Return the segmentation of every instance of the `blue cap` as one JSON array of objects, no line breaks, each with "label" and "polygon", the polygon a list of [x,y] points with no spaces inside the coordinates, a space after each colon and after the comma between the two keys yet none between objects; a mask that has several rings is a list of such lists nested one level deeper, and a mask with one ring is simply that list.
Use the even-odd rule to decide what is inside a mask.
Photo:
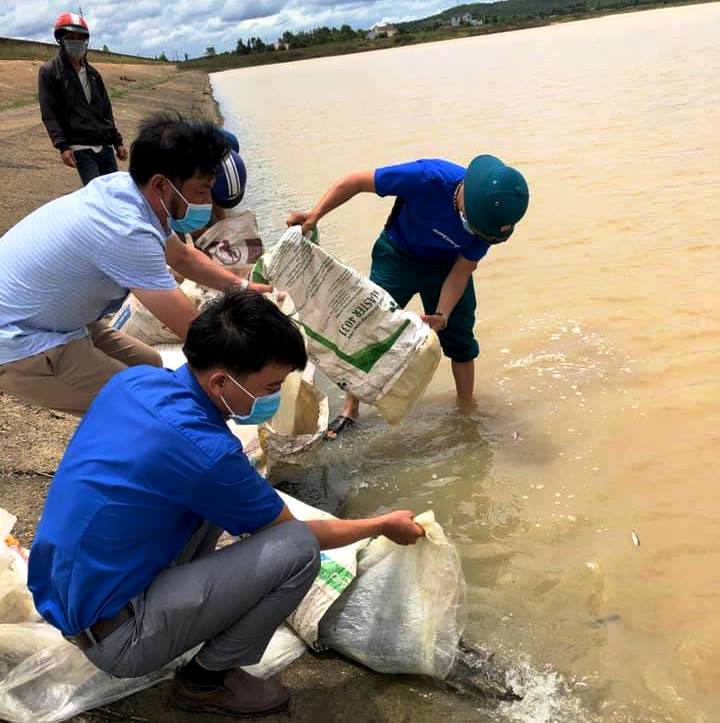
[{"label": "blue cap", "polygon": [[529,204],[529,192],[527,184],[521,173],[515,169],[506,165],[497,157],[490,155],[480,155],[473,159],[467,169],[463,184],[465,215],[470,225],[486,236],[505,241],[513,232],[515,224],[524,216]]},{"label": "blue cap", "polygon": [[213,202],[222,208],[232,208],[238,205],[244,196],[247,178],[246,167],[240,155],[232,149],[223,159],[216,169],[216,179],[211,191]]}]

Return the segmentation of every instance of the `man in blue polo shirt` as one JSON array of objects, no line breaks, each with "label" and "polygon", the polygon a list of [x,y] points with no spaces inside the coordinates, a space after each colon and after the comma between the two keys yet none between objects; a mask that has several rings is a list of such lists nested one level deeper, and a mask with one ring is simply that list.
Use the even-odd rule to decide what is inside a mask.
[{"label": "man in blue polo shirt", "polygon": [[[507,241],[527,209],[529,198],[528,187],[522,175],[492,155],[481,155],[474,158],[467,168],[445,160],[427,159],[347,175],[332,185],[310,211],[292,213],[287,222],[289,226],[301,224],[305,233],[313,229],[323,216],[361,192],[373,192],[380,196],[395,196],[395,203],[372,252],[371,280],[386,290],[402,308],[416,293],[420,294],[425,312],[423,318],[438,334],[445,355],[451,359],[459,406],[472,405],[474,386],[474,360],[480,351],[474,333],[476,302],[472,274],[491,246]],[[358,419],[359,401],[348,394],[342,413],[329,426],[327,438],[332,439]]]},{"label": "man in blue polo shirt", "polygon": [[[280,385],[290,371],[303,368],[307,360],[303,338],[293,322],[270,301],[252,292],[236,290],[213,301],[190,325],[184,348],[188,364],[175,371],[140,365],[118,374],[106,385],[89,408],[70,443],[53,480],[31,550],[28,582],[38,611],[98,667],[118,677],[137,677],[159,668],[200,644],[200,651],[176,673],[171,701],[183,709],[241,716],[259,715],[284,708],[290,695],[279,683],[255,678],[239,669],[258,662],[275,630],[300,602],[319,570],[319,552],[382,533],[399,544],[413,544],[422,533],[409,511],[396,511],[371,519],[297,522],[271,486],[255,471],[225,422],[228,417],[241,424],[259,424],[278,410]],[[251,537],[216,551],[214,546],[222,530]]]}]

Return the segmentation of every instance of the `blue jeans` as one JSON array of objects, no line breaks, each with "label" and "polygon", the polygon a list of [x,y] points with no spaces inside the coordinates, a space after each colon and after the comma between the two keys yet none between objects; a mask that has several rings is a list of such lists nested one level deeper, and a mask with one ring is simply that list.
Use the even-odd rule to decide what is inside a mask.
[{"label": "blue jeans", "polygon": [[110,146],[106,146],[98,153],[90,149],[79,150],[74,152],[78,172],[84,185],[86,185],[96,177],[118,171],[118,168],[113,148]]}]

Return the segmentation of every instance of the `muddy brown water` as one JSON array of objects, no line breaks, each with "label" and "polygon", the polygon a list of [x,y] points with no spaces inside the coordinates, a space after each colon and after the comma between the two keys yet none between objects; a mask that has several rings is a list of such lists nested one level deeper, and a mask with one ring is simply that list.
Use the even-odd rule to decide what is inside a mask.
[{"label": "muddy brown water", "polygon": [[[478,409],[468,417],[453,411],[450,367],[444,363],[412,417],[390,431],[369,409],[358,433],[324,449],[314,467],[290,473],[301,493],[354,516],[400,506],[435,510],[462,553],[469,592],[468,636],[491,646],[508,666],[525,698],[492,714],[495,721],[712,721],[720,719],[720,538],[715,490],[720,421],[718,274],[720,51],[720,6],[716,3],[637,13],[477,38],[216,74],[211,80],[229,127],[240,135],[250,174],[249,200],[258,210],[266,239],[277,234],[289,209],[309,207],[332,180],[347,172],[420,157],[442,157],[462,162],[479,152],[492,152],[522,169],[531,187],[531,207],[510,243],[493,250],[475,273],[478,302]],[[367,271],[371,246],[391,204],[369,195],[355,200],[320,223],[321,242],[345,261]]]}]

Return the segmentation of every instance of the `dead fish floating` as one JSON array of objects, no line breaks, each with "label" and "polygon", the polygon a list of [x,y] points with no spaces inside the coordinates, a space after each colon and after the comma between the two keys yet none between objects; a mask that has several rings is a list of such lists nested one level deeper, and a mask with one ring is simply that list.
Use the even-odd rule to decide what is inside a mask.
[{"label": "dead fish floating", "polygon": [[595,627],[605,627],[610,624],[619,622],[621,618],[620,614],[614,613],[609,615],[596,618],[591,624]]}]

